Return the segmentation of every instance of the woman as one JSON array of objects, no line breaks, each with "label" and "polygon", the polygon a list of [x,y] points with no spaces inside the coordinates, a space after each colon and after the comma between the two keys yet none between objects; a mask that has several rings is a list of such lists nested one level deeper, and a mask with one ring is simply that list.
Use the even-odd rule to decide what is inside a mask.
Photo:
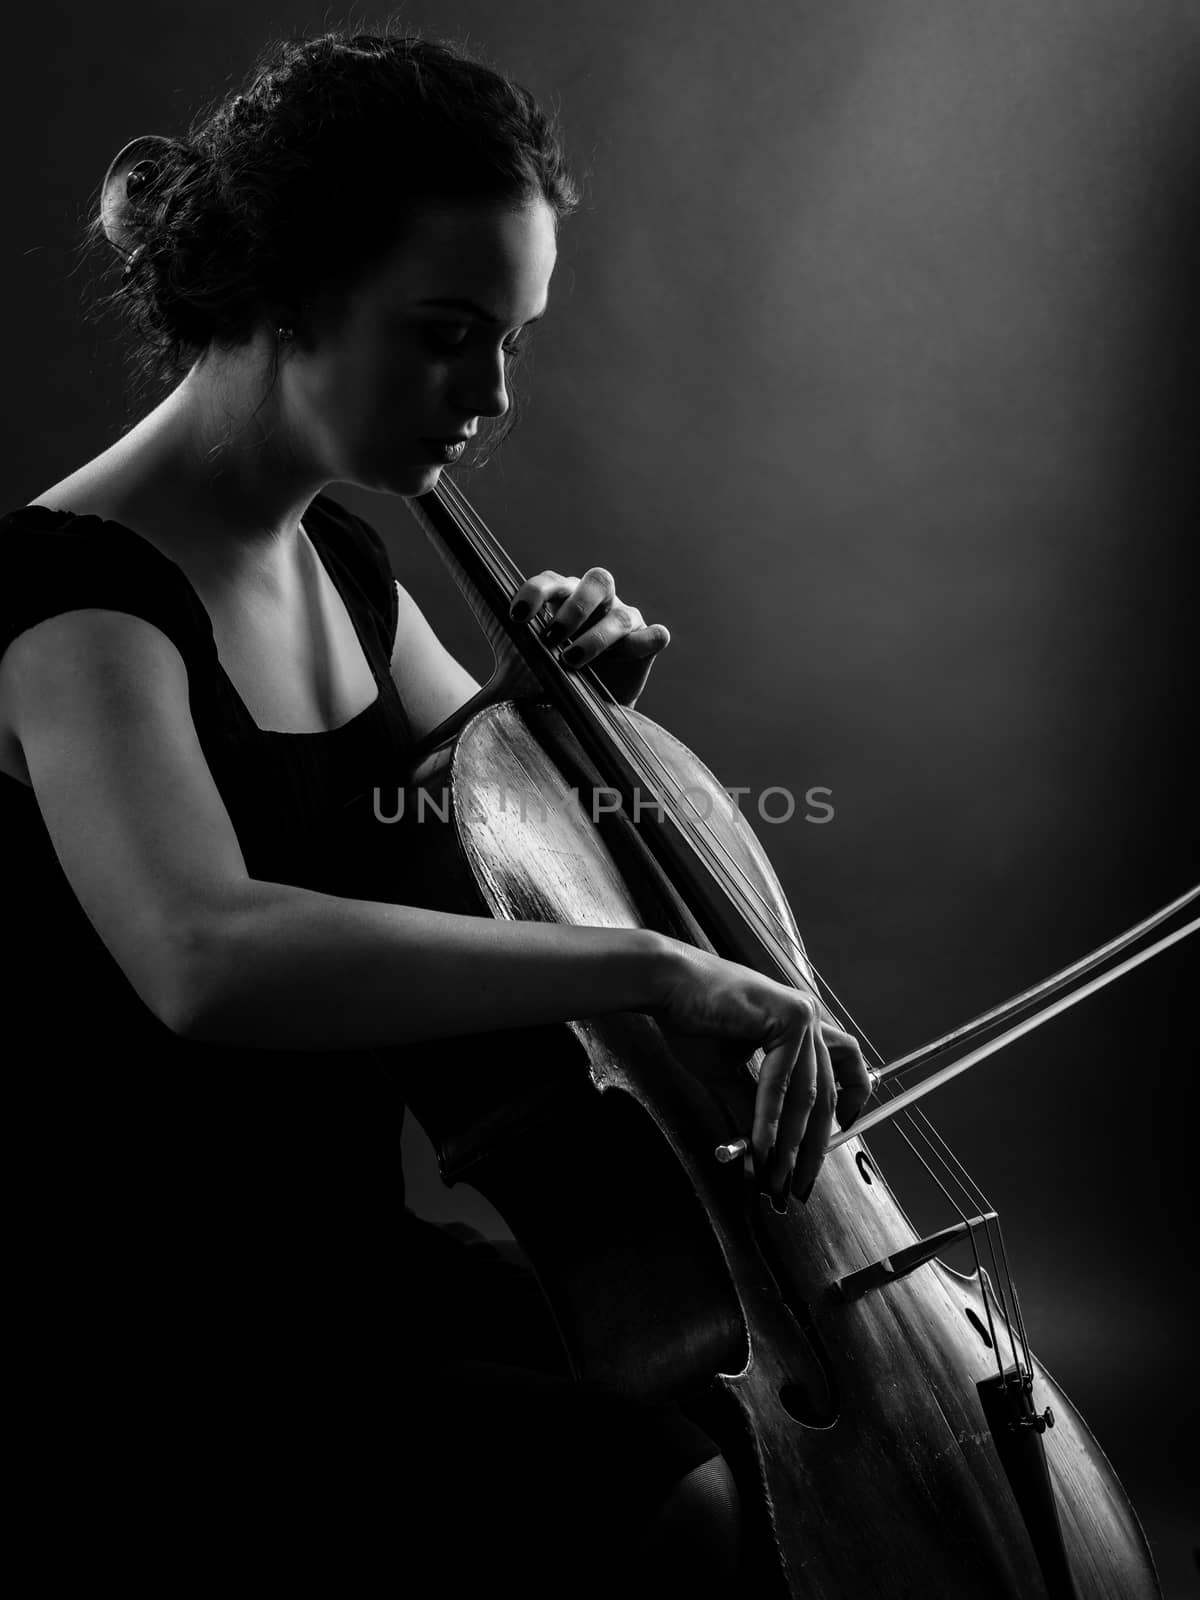
[{"label": "woman", "polygon": [[[752,1137],[762,1184],[780,1202],[812,1185],[835,1114],[846,1124],[866,1101],[867,1077],[856,1042],[817,1019],[807,997],[650,931],[503,923],[406,905],[372,830],[348,802],[402,770],[407,749],[477,690],[395,581],[379,536],[323,492],[336,480],[403,496],[422,495],[509,407],[508,364],[547,306],[559,225],[577,201],[555,133],[526,92],[452,47],[410,37],[332,34],[270,47],[243,91],[198,117],[186,140],[135,139],[105,177],[99,226],[125,260],[121,290],[147,371],[174,386],[122,439],[2,520],[8,579],[0,672],[3,825],[14,926],[10,1038],[34,1044],[17,1105],[25,1162],[18,1257],[31,1426],[24,1436],[32,1518],[51,1564],[73,1555],[138,1590],[181,1576],[375,1586],[440,1555],[439,1593],[520,1576],[527,1592],[579,1593],[620,1573],[726,1594],[737,1563],[737,1491],[715,1444],[680,1414],[569,1381],[520,1276],[403,1217],[396,1090],[365,1050],[636,1009],[673,1028],[765,1048]],[[599,566],[577,579],[543,571],[517,597],[526,616],[550,604],[571,666],[589,665],[631,706],[668,634],[620,599]]]}]

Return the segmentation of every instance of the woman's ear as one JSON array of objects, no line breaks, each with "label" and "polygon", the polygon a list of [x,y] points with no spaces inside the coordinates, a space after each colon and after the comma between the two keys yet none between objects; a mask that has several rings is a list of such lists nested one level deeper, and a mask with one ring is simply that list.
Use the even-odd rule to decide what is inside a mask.
[{"label": "woman's ear", "polygon": [[[163,136],[143,134],[128,142],[112,161],[103,181],[100,204],[101,222],[109,242],[122,254],[128,256],[140,242],[140,231],[136,214],[136,197],[139,187],[144,188],[160,168],[163,158],[174,142]],[[138,174],[131,188],[129,179],[136,167]]]}]

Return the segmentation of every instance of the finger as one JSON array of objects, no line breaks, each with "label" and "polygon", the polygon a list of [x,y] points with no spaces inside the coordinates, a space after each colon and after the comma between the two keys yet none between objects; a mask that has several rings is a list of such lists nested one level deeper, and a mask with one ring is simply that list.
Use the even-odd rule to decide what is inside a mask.
[{"label": "finger", "polygon": [[871,1076],[858,1039],[833,1026],[826,1024],[821,1029],[830,1054],[835,1082],[838,1089],[836,1108],[837,1121],[842,1130],[850,1127],[870,1099],[872,1092]]},{"label": "finger", "polygon": [[766,1176],[769,1185],[776,1194],[785,1195],[787,1181],[793,1169],[815,1107],[819,1088],[819,1066],[814,1044],[815,1023],[810,1017],[805,1023],[779,1126],[776,1145]]},{"label": "finger", "polygon": [[525,580],[514,597],[510,607],[510,616],[519,621],[534,615],[548,603],[556,606],[574,590],[579,582],[578,578],[565,576],[553,570],[548,569]]},{"label": "finger", "polygon": [[776,1145],[779,1126],[787,1095],[789,1082],[794,1071],[802,1040],[800,1030],[790,1030],[782,1040],[765,1051],[758,1078],[751,1134],[751,1147],[760,1180],[765,1182],[768,1166]]},{"label": "finger", "polygon": [[577,667],[591,664],[599,654],[610,651],[622,660],[637,661],[650,661],[670,643],[670,631],[662,624],[645,625],[640,612],[625,606],[618,600],[602,620],[577,637],[569,649],[563,651],[563,661],[570,666]]},{"label": "finger", "polygon": [[558,607],[544,637],[547,644],[555,645],[563,640],[574,636],[585,622],[607,612],[613,604],[616,595],[614,578],[606,568],[594,567],[588,570]]},{"label": "finger", "polygon": [[781,1130],[785,1136],[785,1170],[779,1180],[787,1192],[794,1191],[800,1199],[806,1200],[823,1161],[834,1123],[835,1089],[831,1059],[819,1025],[815,1023],[806,1034],[806,1041],[794,1078],[813,1086],[806,1095],[803,1106],[805,1121],[802,1137],[793,1144],[790,1137],[789,1108],[786,1106]]},{"label": "finger", "polygon": [[664,650],[671,643],[671,631],[666,625],[660,623],[649,625],[634,632],[629,641],[630,648],[636,655],[652,656]]},{"label": "finger", "polygon": [[601,613],[594,613],[588,624],[563,651],[562,660],[573,668],[588,665],[605,652],[616,648],[622,660],[630,655],[629,642],[634,633],[647,632],[641,612],[614,599],[609,608]]}]

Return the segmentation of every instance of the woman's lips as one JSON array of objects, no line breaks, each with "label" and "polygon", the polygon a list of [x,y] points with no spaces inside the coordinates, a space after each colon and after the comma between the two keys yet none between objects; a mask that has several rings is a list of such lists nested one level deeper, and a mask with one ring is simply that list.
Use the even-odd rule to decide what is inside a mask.
[{"label": "woman's lips", "polygon": [[423,438],[419,441],[432,460],[443,463],[452,463],[458,461],[464,452],[468,441],[464,438],[443,440]]}]

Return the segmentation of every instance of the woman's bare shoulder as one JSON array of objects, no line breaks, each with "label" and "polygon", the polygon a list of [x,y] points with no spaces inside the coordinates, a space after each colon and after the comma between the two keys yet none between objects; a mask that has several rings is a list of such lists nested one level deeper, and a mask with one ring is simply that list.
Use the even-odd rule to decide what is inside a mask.
[{"label": "woman's bare shoulder", "polygon": [[[117,524],[139,536],[180,567],[188,569],[177,531],[188,524],[187,496],[163,484],[135,454],[114,455],[110,449],[28,500],[27,505]],[[194,587],[197,579],[189,572]]]},{"label": "woman's bare shoulder", "polygon": [[81,515],[95,515],[107,520],[122,521],[122,513],[134,502],[135,486],[111,466],[102,465],[105,458],[101,457],[76,470],[30,499],[26,504]]},{"label": "woman's bare shoulder", "polygon": [[[87,465],[40,492],[25,503],[26,507],[37,507],[82,517],[93,516],[141,531],[132,521],[135,502],[129,482],[96,462]],[[29,781],[28,769],[12,724],[10,707],[5,694],[0,693],[0,772],[27,785]],[[0,639],[0,649],[7,660],[8,653]]]}]

